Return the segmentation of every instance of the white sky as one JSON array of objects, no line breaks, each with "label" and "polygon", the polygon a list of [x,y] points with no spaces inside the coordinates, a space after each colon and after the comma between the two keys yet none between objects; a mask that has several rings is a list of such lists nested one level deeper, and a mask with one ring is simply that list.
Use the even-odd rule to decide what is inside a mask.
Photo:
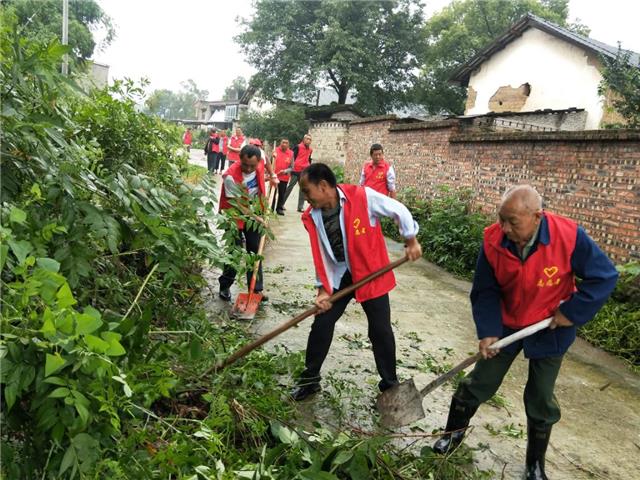
[{"label": "white sky", "polygon": [[[128,77],[134,79],[145,77],[151,81],[151,89],[167,88],[178,91],[181,82],[190,78],[194,80],[200,89],[209,90],[209,99],[221,99],[224,90],[237,75],[249,78],[255,70],[243,61],[243,56],[232,38],[241,30],[235,18],[251,16],[251,0],[96,0],[112,19],[116,28],[116,38],[108,48],[94,54],[94,60],[110,65],[110,79]],[[570,0],[569,21],[578,19],[592,29],[590,37],[615,46],[620,40],[624,48],[640,52],[640,37],[637,20],[640,16],[640,0]],[[426,13],[430,15],[448,4],[450,0],[426,0]]]}]

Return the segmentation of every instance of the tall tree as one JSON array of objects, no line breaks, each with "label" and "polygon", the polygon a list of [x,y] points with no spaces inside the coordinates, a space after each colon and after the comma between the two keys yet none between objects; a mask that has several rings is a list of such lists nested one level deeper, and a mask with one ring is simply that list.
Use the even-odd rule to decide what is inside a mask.
[{"label": "tall tree", "polygon": [[510,26],[527,13],[531,13],[580,34],[587,35],[589,31],[585,26],[578,23],[571,24],[567,22],[569,0],[456,0],[426,21],[424,29],[425,48],[420,59],[424,64],[416,90],[416,100],[427,107],[433,113],[463,114],[466,89],[449,83],[449,78],[453,71],[474,56],[498,37],[508,30]]},{"label": "tall tree", "polygon": [[602,71],[603,79],[598,89],[599,94],[609,98],[611,102],[611,106],[622,116],[626,123],[625,125],[614,124],[607,126],[612,127],[625,126],[631,128],[640,128],[640,64],[632,62],[630,52],[622,49],[619,44],[619,50],[615,58],[602,57],[605,69]]},{"label": "tall tree", "polygon": [[225,100],[240,99],[244,93],[248,89],[247,80],[243,77],[240,76],[235,78],[232,82],[230,86],[226,87],[222,99]]},{"label": "tall tree", "polygon": [[147,108],[148,113],[154,114],[169,119],[195,119],[195,103],[199,100],[204,100],[208,95],[208,90],[200,90],[192,79],[181,83],[181,90],[176,92],[166,89],[156,90],[151,93],[145,103]]},{"label": "tall tree", "polygon": [[357,95],[357,104],[368,113],[381,113],[390,107],[403,104],[405,100],[404,94],[412,86],[421,40],[418,26],[423,22],[421,0],[355,1],[333,0],[285,2],[276,0],[257,0],[254,18],[242,21],[246,30],[235,38],[247,55],[248,62],[259,70],[252,80],[265,98],[279,96],[312,99],[317,87],[325,84],[336,90],[339,104],[345,104],[349,93]]},{"label": "tall tree", "polygon": [[[115,31],[111,23],[111,19],[102,9],[95,0],[69,0],[69,44],[75,57],[81,59],[88,59],[93,53],[96,47],[92,32],[100,28],[105,28],[106,36],[103,42],[103,46],[108,45],[115,37]],[[18,19],[20,34],[38,41],[48,42],[54,38],[60,38],[62,29],[62,0],[1,0],[2,8],[9,8],[14,11]]]}]

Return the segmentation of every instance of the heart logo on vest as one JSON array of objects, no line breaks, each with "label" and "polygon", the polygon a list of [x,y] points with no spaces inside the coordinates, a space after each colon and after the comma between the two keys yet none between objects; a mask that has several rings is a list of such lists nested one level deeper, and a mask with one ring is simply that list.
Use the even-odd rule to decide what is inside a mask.
[{"label": "heart logo on vest", "polygon": [[558,267],[557,266],[553,266],[551,267],[545,267],[543,270],[544,274],[549,278],[553,277],[558,271]]}]

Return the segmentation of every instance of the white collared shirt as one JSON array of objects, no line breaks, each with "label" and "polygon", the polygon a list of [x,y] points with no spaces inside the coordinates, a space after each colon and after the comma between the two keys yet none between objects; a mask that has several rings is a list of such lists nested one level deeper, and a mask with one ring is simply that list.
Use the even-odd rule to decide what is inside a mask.
[{"label": "white collared shirt", "polygon": [[[401,202],[379,193],[368,187],[364,187],[367,198],[368,214],[371,227],[375,227],[381,218],[385,217],[393,219],[399,227],[399,232],[403,238],[408,239],[415,237],[419,229],[418,223],[414,221],[410,212]],[[310,213],[319,236],[321,252],[327,275],[333,289],[337,289],[346,270],[351,271],[348,254],[346,231],[344,223],[344,204],[347,198],[338,186],[337,190],[341,207],[339,216],[345,259],[341,263],[336,260],[330,245],[324,226],[321,209],[312,208]],[[322,283],[316,274],[316,287],[321,287]]]}]

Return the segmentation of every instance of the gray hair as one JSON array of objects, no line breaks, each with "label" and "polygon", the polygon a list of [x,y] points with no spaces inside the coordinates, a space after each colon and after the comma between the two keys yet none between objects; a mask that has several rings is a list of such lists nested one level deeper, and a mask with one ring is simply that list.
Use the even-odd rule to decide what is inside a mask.
[{"label": "gray hair", "polygon": [[540,211],[542,208],[542,197],[533,186],[526,184],[521,185],[516,185],[508,188],[502,196],[500,207],[502,207],[508,200],[518,200],[522,206],[532,213]]}]

